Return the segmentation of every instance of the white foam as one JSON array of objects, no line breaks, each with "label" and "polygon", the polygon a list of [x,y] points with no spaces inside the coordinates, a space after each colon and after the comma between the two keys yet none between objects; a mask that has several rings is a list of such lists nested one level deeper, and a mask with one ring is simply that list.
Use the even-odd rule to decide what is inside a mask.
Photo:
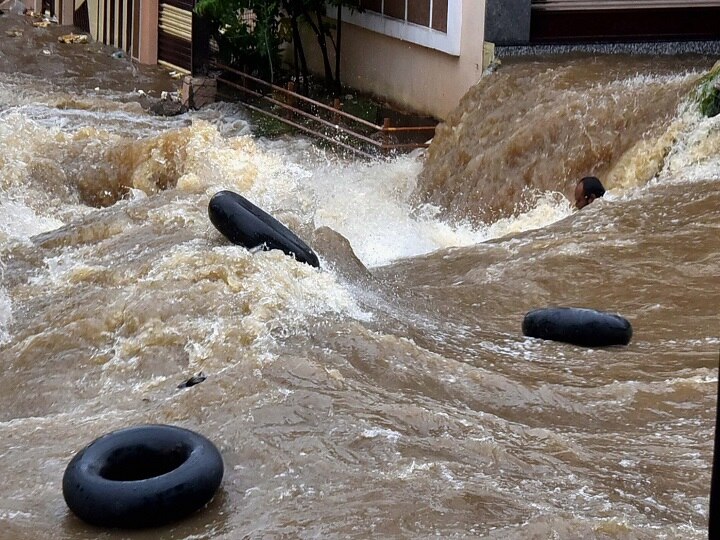
[{"label": "white foam", "polygon": [[676,141],[667,157],[663,168],[656,179],[657,182],[668,183],[708,181],[720,181],[720,115],[710,118],[705,117],[691,107],[681,113],[687,128],[677,137]]},{"label": "white foam", "polygon": [[20,202],[8,199],[0,195],[0,232],[6,234],[9,238],[23,239],[27,239],[35,235],[55,229],[64,225],[62,221],[50,216],[40,216],[30,207]]},{"label": "white foam", "polygon": [[517,232],[543,227],[567,216],[572,211],[568,200],[559,193],[544,193],[531,209],[515,217],[503,219],[485,226],[473,226],[468,223],[451,223],[442,217],[439,209],[431,205],[414,206],[413,195],[422,166],[421,161],[408,155],[386,162],[377,162],[369,164],[331,165],[318,169],[308,178],[317,195],[316,225],[326,225],[339,232],[349,240],[356,254],[368,266],[380,266],[402,258],[421,255],[443,248],[471,245]]},{"label": "white foam", "polygon": [[370,439],[380,437],[387,439],[390,443],[396,443],[402,435],[396,431],[390,429],[382,428],[368,428],[363,430],[361,434],[363,438],[368,438]]},{"label": "white foam", "polygon": [[72,273],[85,266],[80,257],[80,250],[76,251],[72,249],[64,249],[60,255],[44,259],[45,269],[40,271],[29,279],[28,283],[35,286],[40,286],[44,285],[60,287],[72,281],[68,278],[72,275]]},{"label": "white foam", "polygon": [[13,319],[12,310],[12,301],[4,288],[0,288],[0,345],[8,341],[10,336],[9,333],[8,328]]}]

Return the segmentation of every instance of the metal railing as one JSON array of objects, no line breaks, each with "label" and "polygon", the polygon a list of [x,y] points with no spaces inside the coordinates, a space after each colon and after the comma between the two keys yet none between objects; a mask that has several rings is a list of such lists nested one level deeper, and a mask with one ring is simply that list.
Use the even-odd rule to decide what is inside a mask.
[{"label": "metal railing", "polygon": [[[295,92],[291,89],[278,86],[218,62],[214,60],[209,67],[221,73],[217,76],[218,92],[223,84],[241,93],[239,100],[247,108],[333,145],[367,158],[372,158],[397,152],[406,152],[418,148],[425,148],[430,144],[426,141],[433,136],[436,125],[412,126],[392,126],[389,118],[385,118],[382,126],[343,111],[341,102],[336,98],[332,106],[328,105]],[[407,139],[416,139],[422,137],[422,142]]]}]

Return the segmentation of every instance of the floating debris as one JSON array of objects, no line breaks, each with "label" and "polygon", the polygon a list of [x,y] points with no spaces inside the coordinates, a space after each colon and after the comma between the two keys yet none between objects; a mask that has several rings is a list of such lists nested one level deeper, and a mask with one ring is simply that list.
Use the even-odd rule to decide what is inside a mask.
[{"label": "floating debris", "polygon": [[201,371],[200,373],[191,377],[179,385],[178,386],[179,389],[191,387],[205,381],[207,377]]},{"label": "floating debris", "polygon": [[159,116],[175,116],[187,112],[187,108],[183,104],[179,97],[179,93],[170,93],[163,91],[160,99],[151,104],[148,109],[152,114]]},{"label": "floating debris", "polygon": [[23,35],[23,31],[18,29],[10,29],[12,30],[8,30],[5,32],[7,36],[12,37],[20,37]]},{"label": "floating debris", "polygon": [[40,28],[46,28],[51,24],[50,21],[46,20],[44,20],[42,21],[34,22],[32,23],[33,27]]},{"label": "floating debris", "polygon": [[89,43],[89,36],[85,34],[77,34],[72,33],[64,35],[58,37],[58,42],[69,44],[85,44]]}]

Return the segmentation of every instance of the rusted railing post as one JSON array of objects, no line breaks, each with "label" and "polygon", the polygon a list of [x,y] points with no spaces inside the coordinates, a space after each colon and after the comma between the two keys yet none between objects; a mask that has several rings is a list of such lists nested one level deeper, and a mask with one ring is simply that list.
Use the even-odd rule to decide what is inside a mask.
[{"label": "rusted railing post", "polygon": [[389,142],[390,144],[389,136],[389,132],[391,125],[390,118],[386,117],[383,120],[381,139],[382,145],[381,149],[386,155],[389,151]]},{"label": "rusted railing post", "polygon": [[[338,111],[342,110],[342,103],[340,99],[338,98],[334,98],[333,105],[333,109],[334,109]],[[340,116],[337,114],[333,114],[332,119],[332,121],[336,124],[338,124],[340,120]]]},{"label": "rusted railing post", "polygon": [[[295,106],[295,98],[293,94],[288,94],[286,99],[286,103],[291,106]],[[295,93],[295,85],[294,81],[289,81],[287,84],[287,90],[290,92]]]}]

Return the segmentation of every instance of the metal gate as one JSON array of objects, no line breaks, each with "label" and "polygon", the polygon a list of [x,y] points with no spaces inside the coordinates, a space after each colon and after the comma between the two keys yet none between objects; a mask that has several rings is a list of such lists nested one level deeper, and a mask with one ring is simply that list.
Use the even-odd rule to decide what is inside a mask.
[{"label": "metal gate", "polygon": [[192,33],[194,0],[168,0],[159,4],[158,23],[158,63],[183,71],[190,72],[192,68]]},{"label": "metal gate", "polygon": [[130,53],[133,43],[133,27],[137,25],[137,15],[135,7],[136,0],[64,0],[73,2],[73,24],[82,30],[89,32],[94,40],[116,47]]},{"label": "metal gate", "polygon": [[720,0],[531,0],[531,42],[596,41],[702,40],[720,40]]}]

